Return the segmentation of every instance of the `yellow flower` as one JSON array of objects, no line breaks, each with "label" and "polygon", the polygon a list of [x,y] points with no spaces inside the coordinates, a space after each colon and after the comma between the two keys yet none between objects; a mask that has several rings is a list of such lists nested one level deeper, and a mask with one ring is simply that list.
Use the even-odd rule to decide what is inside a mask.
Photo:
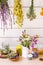
[{"label": "yellow flower", "polygon": [[16,45],[16,50],[21,49],[23,48],[21,47],[23,46],[19,45],[17,47]]},{"label": "yellow flower", "polygon": [[22,47],[23,46],[20,45],[16,46],[16,50],[17,52],[21,57],[22,53]]},{"label": "yellow flower", "polygon": [[36,35],[37,38],[40,38],[38,37],[40,36]]},{"label": "yellow flower", "polygon": [[17,17],[16,22],[18,25],[18,27],[22,27],[23,21],[23,15],[22,6],[20,2],[22,1],[20,0],[15,0],[14,3],[14,15]]}]

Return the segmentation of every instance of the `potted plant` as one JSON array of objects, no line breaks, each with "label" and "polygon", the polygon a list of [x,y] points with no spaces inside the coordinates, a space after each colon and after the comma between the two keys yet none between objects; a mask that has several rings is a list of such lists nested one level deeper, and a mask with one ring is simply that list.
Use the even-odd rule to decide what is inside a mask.
[{"label": "potted plant", "polygon": [[22,37],[21,35],[19,39],[20,40],[22,47],[22,57],[27,57],[29,49],[28,51],[29,48],[30,50],[30,37],[26,32],[26,31],[25,29],[22,33]]},{"label": "potted plant", "polygon": [[15,49],[17,51],[14,52],[13,50],[12,52],[8,54],[8,58],[12,61],[17,61],[21,59],[22,53],[22,46],[21,45],[17,45]]},{"label": "potted plant", "polygon": [[18,54],[13,51],[14,52],[12,52],[8,54],[8,58],[12,61],[18,61],[19,59],[19,54]]},{"label": "potted plant", "polygon": [[26,33],[26,31],[25,29],[22,33],[22,37],[21,35],[19,39],[20,40],[22,47],[22,55],[23,57],[27,57],[31,46],[31,48],[34,48],[35,44],[37,44],[37,39],[38,41],[37,37],[38,39],[38,35],[34,36],[31,36]]},{"label": "potted plant", "polygon": [[10,52],[11,53],[12,50],[10,49],[9,45],[2,46],[4,45],[2,44],[1,54],[0,57],[3,58],[7,58],[7,56]]}]

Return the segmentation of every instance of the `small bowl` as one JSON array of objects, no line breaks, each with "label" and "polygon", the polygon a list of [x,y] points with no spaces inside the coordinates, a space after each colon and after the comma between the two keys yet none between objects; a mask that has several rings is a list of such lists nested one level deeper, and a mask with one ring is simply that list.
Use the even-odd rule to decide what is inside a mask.
[{"label": "small bowl", "polygon": [[15,58],[10,58],[11,61],[18,61],[19,59],[19,57]]},{"label": "small bowl", "polygon": [[12,61],[16,61],[19,60],[19,55],[18,54],[14,55],[16,56],[10,55],[9,59]]},{"label": "small bowl", "polygon": [[32,52],[33,58],[38,58],[38,53],[37,52],[33,52],[33,54]]},{"label": "small bowl", "polygon": [[33,56],[32,54],[28,54],[28,59],[31,60],[32,60]]},{"label": "small bowl", "polygon": [[7,55],[0,55],[0,58],[7,58]]}]

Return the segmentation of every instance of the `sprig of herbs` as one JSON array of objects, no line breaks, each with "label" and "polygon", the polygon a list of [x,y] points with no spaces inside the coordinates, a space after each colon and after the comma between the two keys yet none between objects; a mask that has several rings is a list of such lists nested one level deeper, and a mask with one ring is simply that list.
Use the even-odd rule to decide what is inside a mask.
[{"label": "sprig of herbs", "polygon": [[29,12],[28,11],[27,16],[30,20],[30,21],[36,18],[36,15],[34,11],[34,1],[32,0],[31,3],[31,7],[30,5]]}]

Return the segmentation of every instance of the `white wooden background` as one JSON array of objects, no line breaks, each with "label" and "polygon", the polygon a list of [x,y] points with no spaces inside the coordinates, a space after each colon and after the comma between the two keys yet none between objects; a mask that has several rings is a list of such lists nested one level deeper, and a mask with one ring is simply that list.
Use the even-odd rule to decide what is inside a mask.
[{"label": "white wooden background", "polygon": [[[22,2],[23,9],[24,15],[23,27],[20,29],[19,30],[17,26],[13,24],[14,21],[15,23],[15,20],[13,20],[12,25],[12,29],[11,30],[9,25],[8,28],[8,30],[5,30],[5,34],[3,31],[3,25],[2,27],[0,22],[0,48],[1,46],[1,45],[3,42],[7,44],[9,43],[11,47],[15,47],[19,42],[18,43],[18,39],[24,29],[28,30],[27,31],[27,33],[31,34],[29,35],[34,35],[38,34],[39,36],[38,46],[37,44],[38,47],[43,47],[43,16],[40,16],[40,12],[42,7],[43,7],[43,0],[34,0],[34,6],[35,12],[37,16],[36,19],[32,20],[34,21],[29,21],[29,19],[27,19],[26,14],[28,12],[30,4],[31,4],[31,0],[21,0]],[[13,14],[13,8],[14,0],[8,0],[9,6]],[[1,23],[1,19],[0,21]],[[1,30],[1,28],[2,28],[2,29]]]}]

